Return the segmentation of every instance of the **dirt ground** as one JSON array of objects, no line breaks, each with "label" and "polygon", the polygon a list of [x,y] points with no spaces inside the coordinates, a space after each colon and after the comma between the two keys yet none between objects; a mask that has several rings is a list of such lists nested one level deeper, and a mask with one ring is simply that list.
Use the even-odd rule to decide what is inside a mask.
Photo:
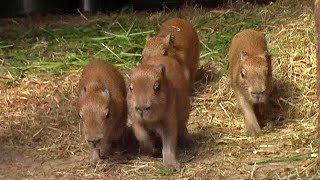
[{"label": "dirt ground", "polygon": [[[71,70],[59,76],[29,74],[13,86],[8,86],[5,82],[1,83],[0,92],[0,179],[109,179],[260,179],[283,179],[320,178],[320,173],[315,163],[316,156],[315,141],[315,125],[317,114],[317,107],[315,89],[315,49],[314,42],[307,35],[313,36],[313,28],[312,7],[303,5],[306,10],[299,14],[298,19],[276,27],[270,36],[272,50],[278,52],[273,58],[274,80],[274,89],[269,114],[262,134],[255,138],[245,136],[243,121],[243,117],[237,108],[232,90],[227,77],[217,78],[217,69],[221,68],[219,63],[213,62],[202,66],[198,76],[192,100],[192,111],[188,127],[192,135],[197,140],[197,146],[189,150],[179,149],[179,159],[184,167],[179,171],[173,171],[162,166],[161,158],[155,158],[118,152],[95,167],[88,166],[88,150],[81,134],[80,121],[77,110],[77,87],[81,70]],[[289,34],[302,33],[298,38]],[[70,22],[77,21],[78,17],[70,18]]]}]

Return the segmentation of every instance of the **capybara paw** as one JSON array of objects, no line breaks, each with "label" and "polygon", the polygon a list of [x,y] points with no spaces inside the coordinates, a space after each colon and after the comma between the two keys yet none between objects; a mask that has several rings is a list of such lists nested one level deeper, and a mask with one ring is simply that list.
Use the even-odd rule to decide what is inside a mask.
[{"label": "capybara paw", "polygon": [[180,163],[176,160],[164,160],[164,162],[163,162],[165,166],[176,169],[177,170],[181,169],[180,168]]},{"label": "capybara paw", "polygon": [[246,135],[247,134],[249,136],[256,136],[261,133],[261,128],[259,127],[250,127],[248,128],[247,129]]},{"label": "capybara paw", "polygon": [[90,160],[91,161],[88,161],[86,165],[89,167],[95,168],[97,164],[101,161],[99,158],[95,158],[91,157]]},{"label": "capybara paw", "polygon": [[91,164],[97,164],[100,160],[100,158],[91,158],[90,161]]}]

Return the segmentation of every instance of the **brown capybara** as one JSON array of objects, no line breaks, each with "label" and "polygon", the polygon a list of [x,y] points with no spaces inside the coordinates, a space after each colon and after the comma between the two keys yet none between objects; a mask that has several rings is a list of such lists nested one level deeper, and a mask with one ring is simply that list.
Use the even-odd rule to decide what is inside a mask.
[{"label": "brown capybara", "polygon": [[79,116],[82,118],[83,132],[85,139],[91,150],[93,163],[103,157],[110,153],[111,147],[113,143],[117,143],[124,134],[127,129],[126,123],[127,119],[126,87],[124,79],[118,70],[109,62],[98,60],[92,60],[84,69],[79,84]]},{"label": "brown capybara", "polygon": [[190,109],[189,90],[188,91],[189,83],[183,74],[183,69],[179,63],[174,59],[168,56],[156,56],[147,62],[133,69],[128,80],[128,92],[127,96],[128,110],[128,119],[132,124],[133,130],[140,144],[141,148],[147,151],[154,151],[154,145],[153,140],[150,136],[149,132],[151,131],[156,133],[161,137],[163,148],[162,147],[163,164],[177,168],[179,167],[179,163],[176,158],[176,152],[178,137],[182,144],[191,144],[193,141],[186,127],[189,116]]},{"label": "brown capybara", "polygon": [[[318,101],[320,104],[320,2],[319,0],[315,0],[315,6],[314,15],[316,31],[316,50],[317,68],[317,89]],[[320,114],[319,112],[318,118],[317,129],[318,135],[318,139],[320,139]],[[320,146],[318,146],[319,152],[320,155]],[[320,109],[318,106],[319,110],[320,112]]]},{"label": "brown capybara", "polygon": [[251,29],[247,29],[235,35],[233,39],[228,53],[229,63],[229,75],[231,79],[231,84],[236,96],[238,104],[240,107],[245,117],[245,123],[247,131],[247,134],[253,136],[262,131],[258,122],[257,113],[262,112],[267,106],[268,101],[272,86],[271,84],[272,76],[271,57],[268,52],[265,36],[260,32]]},{"label": "brown capybara", "polygon": [[143,50],[142,54],[143,62],[153,56],[163,55],[172,57],[178,60],[180,64],[185,68],[183,72],[187,80],[192,83],[194,81],[197,70],[199,66],[200,51],[199,48],[199,41],[197,33],[195,29],[189,21],[183,19],[177,18],[173,18],[165,21],[159,33],[155,36],[148,39]]}]

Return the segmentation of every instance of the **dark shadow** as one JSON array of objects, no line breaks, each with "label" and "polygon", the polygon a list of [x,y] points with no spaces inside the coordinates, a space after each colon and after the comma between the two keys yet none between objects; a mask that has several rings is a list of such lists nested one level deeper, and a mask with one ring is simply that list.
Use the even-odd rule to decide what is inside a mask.
[{"label": "dark shadow", "polygon": [[226,128],[213,126],[203,125],[199,125],[199,127],[197,127],[197,131],[192,132],[191,135],[192,137],[196,142],[194,146],[190,148],[184,149],[179,149],[179,157],[180,161],[184,164],[188,164],[190,162],[201,162],[205,158],[211,157],[217,154],[221,153],[221,148],[229,145],[220,140],[223,136],[220,135],[223,134],[230,134],[230,131]]},{"label": "dark shadow", "polygon": [[260,126],[265,127],[268,132],[276,127],[279,128],[283,127],[285,123],[289,122],[285,120],[287,119],[294,116],[293,112],[289,112],[290,106],[294,106],[295,105],[286,100],[291,97],[297,96],[301,94],[301,90],[299,89],[293,84],[289,82],[279,79],[281,80],[274,80],[273,89],[271,93],[269,104],[264,113],[263,116],[258,117]]}]

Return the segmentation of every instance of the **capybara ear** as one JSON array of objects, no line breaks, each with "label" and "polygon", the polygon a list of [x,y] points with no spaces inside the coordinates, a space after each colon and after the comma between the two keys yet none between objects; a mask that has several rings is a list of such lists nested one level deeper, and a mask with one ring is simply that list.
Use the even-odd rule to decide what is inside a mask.
[{"label": "capybara ear", "polygon": [[162,64],[160,64],[156,66],[157,69],[163,77],[165,74],[166,69],[164,65]]},{"label": "capybara ear", "polygon": [[248,55],[247,52],[243,51],[241,51],[240,54],[240,60],[242,61],[246,59]]},{"label": "capybara ear", "polygon": [[167,34],[165,38],[165,43],[168,45],[172,45],[174,42],[174,36],[172,32],[171,32]]},{"label": "capybara ear", "polygon": [[111,93],[108,87],[107,86],[103,92],[102,92],[104,96],[109,97],[110,97],[110,93]]},{"label": "capybara ear", "polygon": [[271,60],[271,55],[268,51],[264,51],[264,53],[260,55],[260,57],[267,60]]},{"label": "capybara ear", "polygon": [[80,98],[83,98],[86,94],[86,87],[84,87],[84,88],[80,90]]}]

